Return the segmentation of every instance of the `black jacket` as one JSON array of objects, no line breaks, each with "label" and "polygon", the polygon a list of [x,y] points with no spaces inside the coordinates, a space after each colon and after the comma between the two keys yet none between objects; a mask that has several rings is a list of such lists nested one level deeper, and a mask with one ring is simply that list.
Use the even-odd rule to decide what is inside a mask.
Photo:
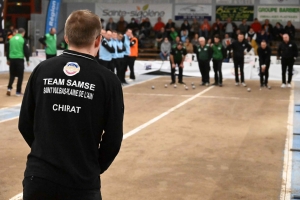
[{"label": "black jacket", "polygon": [[86,54],[82,54],[74,51],[66,50],[63,54],[59,56],[41,63],[37,66],[31,75],[27,85],[22,104],[19,120],[19,130],[26,141],[31,148],[31,152],[29,153],[25,173],[25,177],[30,176],[36,176],[71,188],[86,189],[97,189],[100,187],[99,176],[102,173],[110,166],[119,151],[123,135],[123,116],[124,110],[122,89],[121,84],[115,74],[98,64],[94,57]]},{"label": "black jacket", "polygon": [[233,52],[233,58],[237,58],[242,59],[244,58],[244,51],[246,48],[248,53],[252,48],[252,47],[245,39],[243,42],[235,41],[227,47],[227,51],[228,50],[230,51],[232,48]]},{"label": "black jacket", "polygon": [[287,58],[291,58],[298,57],[298,50],[297,46],[295,42],[290,41],[287,43],[283,42],[278,46],[277,55],[278,57]]},{"label": "black jacket", "polygon": [[271,49],[268,45],[265,49],[262,49],[260,46],[257,50],[258,55],[259,59],[259,62],[260,66],[263,65],[270,65],[271,53]]}]

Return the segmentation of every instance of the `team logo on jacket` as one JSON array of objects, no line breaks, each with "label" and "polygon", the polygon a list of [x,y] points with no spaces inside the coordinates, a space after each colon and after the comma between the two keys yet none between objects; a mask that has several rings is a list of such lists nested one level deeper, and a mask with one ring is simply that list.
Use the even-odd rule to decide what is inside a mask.
[{"label": "team logo on jacket", "polygon": [[64,73],[68,76],[73,76],[79,73],[80,71],[80,65],[79,67],[78,63],[74,62],[68,62],[64,67],[63,69]]}]

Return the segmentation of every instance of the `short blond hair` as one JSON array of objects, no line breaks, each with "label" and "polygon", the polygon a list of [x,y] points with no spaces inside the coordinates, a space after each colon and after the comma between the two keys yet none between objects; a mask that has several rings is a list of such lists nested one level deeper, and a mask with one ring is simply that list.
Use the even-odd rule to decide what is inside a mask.
[{"label": "short blond hair", "polygon": [[73,12],[72,12],[67,19],[65,25],[64,33],[68,40],[69,45],[73,45],[77,47],[83,47],[90,46],[97,37],[100,36],[101,26],[101,24],[100,17],[88,10],[78,10]]}]

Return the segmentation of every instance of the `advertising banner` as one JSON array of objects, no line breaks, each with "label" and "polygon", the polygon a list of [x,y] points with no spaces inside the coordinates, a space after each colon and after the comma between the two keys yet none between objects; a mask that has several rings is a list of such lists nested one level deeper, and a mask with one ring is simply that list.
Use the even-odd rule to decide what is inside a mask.
[{"label": "advertising banner", "polygon": [[51,28],[55,28],[57,29],[59,13],[60,8],[61,0],[50,0],[49,5],[48,3],[48,8],[46,22],[45,33],[49,33],[49,32]]},{"label": "advertising banner", "polygon": [[286,5],[293,5],[291,4],[299,5],[299,0],[260,0],[260,4],[268,4],[277,5],[275,4],[279,5],[277,4]]},{"label": "advertising banner", "polygon": [[254,17],[254,6],[216,6],[216,18],[218,18],[222,21],[226,21],[229,16],[232,20],[233,21],[242,21],[243,19],[247,19],[247,21],[253,21]]},{"label": "advertising banner", "polygon": [[175,5],[175,20],[190,19],[195,18],[199,19],[203,19],[205,18],[211,21],[212,10],[212,6],[210,5],[206,5],[190,4],[186,5],[186,4],[184,5]]},{"label": "advertising banner", "polygon": [[219,5],[253,5],[255,2],[255,0],[216,0],[216,4]]},{"label": "advertising banner", "polygon": [[162,21],[166,23],[168,19],[172,19],[172,4],[102,4],[96,3],[96,14],[100,16],[102,18],[106,20],[107,20],[111,17],[113,18],[116,23],[122,15],[126,21],[129,22],[131,18],[135,18],[136,20],[141,21],[145,18],[149,18],[150,21],[153,27],[156,22],[157,22],[157,18],[160,17],[162,18]]},{"label": "advertising banner", "polygon": [[268,19],[271,21],[276,22],[287,21],[300,22],[300,6],[258,6],[257,11],[257,18],[261,21]]}]

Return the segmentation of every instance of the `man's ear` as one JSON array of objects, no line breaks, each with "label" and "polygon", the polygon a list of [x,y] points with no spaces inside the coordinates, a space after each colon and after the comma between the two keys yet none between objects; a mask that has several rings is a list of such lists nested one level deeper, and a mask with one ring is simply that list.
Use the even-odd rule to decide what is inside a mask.
[{"label": "man's ear", "polygon": [[68,39],[66,35],[64,35],[64,39],[67,44],[69,45],[69,43]]},{"label": "man's ear", "polygon": [[99,48],[100,46],[100,44],[102,39],[102,35],[100,35],[100,36],[96,38],[94,45],[95,48]]}]

